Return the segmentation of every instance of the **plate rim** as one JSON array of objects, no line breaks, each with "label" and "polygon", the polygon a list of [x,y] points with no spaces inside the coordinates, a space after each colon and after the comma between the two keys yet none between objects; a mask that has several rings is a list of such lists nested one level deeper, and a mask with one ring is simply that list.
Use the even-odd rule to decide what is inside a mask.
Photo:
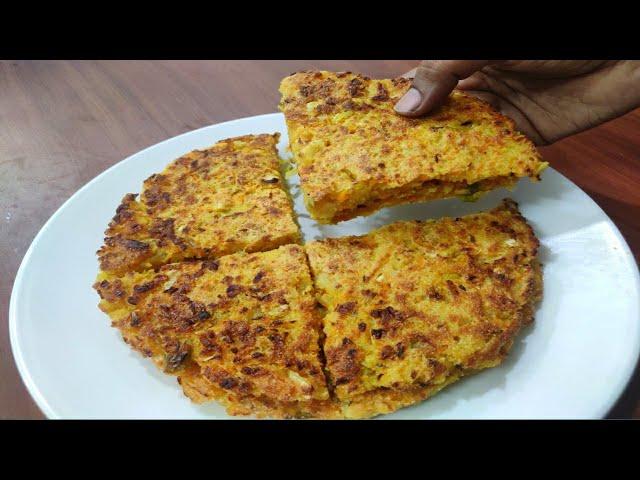
[{"label": "plate rim", "polygon": [[[13,358],[22,381],[31,397],[47,419],[58,419],[62,418],[49,403],[32,377],[24,358],[23,352],[20,345],[17,312],[18,297],[23,288],[24,276],[29,264],[32,254],[49,228],[74,199],[104,176],[117,169],[134,157],[151,149],[159,147],[180,137],[184,137],[215,126],[230,125],[252,119],[271,117],[283,117],[282,113],[276,112],[244,117],[208,125],[176,135],[146,147],[120,160],[100,173],[83,185],[61,204],[42,226],[31,242],[21,261],[14,280],[10,297],[8,318],[10,343]],[[606,219],[616,238],[622,247],[624,256],[634,267],[634,289],[637,297],[640,298],[640,268],[626,240],[615,223],[603,209],[579,186],[570,179],[550,166],[549,169],[557,173],[567,180],[588,198]],[[630,355],[619,383],[615,388],[615,395],[611,395],[612,400],[593,416],[603,419],[612,409],[620,399],[631,380],[634,372],[640,361],[640,337],[636,336],[633,347],[634,354]],[[640,323],[640,314],[636,320]]]}]

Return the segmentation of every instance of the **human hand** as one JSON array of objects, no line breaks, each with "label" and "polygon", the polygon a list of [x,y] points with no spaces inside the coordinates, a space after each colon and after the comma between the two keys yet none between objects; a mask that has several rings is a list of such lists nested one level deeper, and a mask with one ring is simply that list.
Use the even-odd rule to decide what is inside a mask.
[{"label": "human hand", "polygon": [[520,131],[528,136],[538,145],[545,145],[608,121],[640,106],[640,61],[562,61],[558,60],[528,61],[491,61],[437,60],[424,61],[415,69],[404,75],[413,79],[413,86],[395,105],[396,113],[410,117],[425,115],[443,103],[454,88],[461,89],[486,101],[499,111],[513,119]]}]

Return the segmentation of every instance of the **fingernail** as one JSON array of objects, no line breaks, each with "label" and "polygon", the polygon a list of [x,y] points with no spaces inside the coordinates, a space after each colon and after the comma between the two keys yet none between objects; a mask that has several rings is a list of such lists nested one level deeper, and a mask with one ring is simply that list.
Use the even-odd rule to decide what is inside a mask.
[{"label": "fingernail", "polygon": [[414,88],[410,88],[405,94],[397,103],[394,108],[396,112],[404,113],[408,113],[413,111],[418,108],[421,103],[422,99],[420,92]]}]

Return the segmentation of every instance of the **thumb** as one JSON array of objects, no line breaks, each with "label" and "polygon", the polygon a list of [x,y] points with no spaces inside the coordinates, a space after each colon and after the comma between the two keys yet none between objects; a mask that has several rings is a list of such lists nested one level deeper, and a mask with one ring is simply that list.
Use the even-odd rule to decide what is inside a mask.
[{"label": "thumb", "polygon": [[484,60],[479,61],[457,60],[438,60],[436,61],[422,61],[416,70],[412,86],[402,98],[395,104],[395,111],[400,114],[411,117],[421,116],[441,105],[456,86],[459,80],[466,78],[489,64],[496,63]]}]

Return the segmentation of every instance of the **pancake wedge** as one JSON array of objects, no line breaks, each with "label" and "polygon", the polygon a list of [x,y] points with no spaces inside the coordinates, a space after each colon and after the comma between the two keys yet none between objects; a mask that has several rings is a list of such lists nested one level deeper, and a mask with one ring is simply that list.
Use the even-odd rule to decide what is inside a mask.
[{"label": "pancake wedge", "polygon": [[187,259],[209,259],[243,250],[249,252],[273,249],[281,245],[298,242],[300,238],[299,230],[294,218],[290,199],[283,185],[276,148],[279,134],[269,135],[251,135],[226,139],[205,150],[191,152],[175,160],[160,173],[146,179],[139,201],[133,193],[125,196],[106,232],[105,243],[98,252],[101,270],[117,277],[132,271],[140,271]]},{"label": "pancake wedge", "polygon": [[323,326],[325,336],[324,351],[329,381],[345,418],[359,418],[388,413],[426,398],[461,377],[499,364],[505,358],[521,328],[533,320],[533,309],[542,292],[541,272],[536,256],[539,243],[514,202],[507,199],[502,205],[486,213],[424,222],[414,221],[393,223],[359,237],[330,238],[309,243],[306,247],[319,301],[326,309]]},{"label": "pancake wedge", "polygon": [[157,272],[129,273],[118,279],[99,279],[94,286],[101,296],[100,308],[110,316],[114,326],[120,330],[125,341],[167,373],[177,375],[186,394],[197,403],[214,399],[225,405],[230,414],[254,414],[259,416],[286,417],[334,416],[339,412],[329,398],[320,358],[319,335],[321,321],[305,254],[301,245],[287,245],[271,251],[250,254],[242,252],[214,260],[176,263],[161,267]]},{"label": "pancake wedge", "polygon": [[312,217],[321,223],[334,223],[374,212],[383,206],[457,196],[472,200],[487,191],[500,187],[512,187],[521,176],[536,179],[546,166],[532,143],[516,130],[512,120],[493,110],[487,103],[461,92],[453,92],[444,106],[425,117],[416,119],[403,117],[394,112],[393,106],[410,87],[410,80],[402,78],[375,80],[349,72],[339,73],[316,71],[297,73],[285,78],[280,85],[281,98],[280,108],[285,114],[291,148],[297,168],[306,206]]}]

